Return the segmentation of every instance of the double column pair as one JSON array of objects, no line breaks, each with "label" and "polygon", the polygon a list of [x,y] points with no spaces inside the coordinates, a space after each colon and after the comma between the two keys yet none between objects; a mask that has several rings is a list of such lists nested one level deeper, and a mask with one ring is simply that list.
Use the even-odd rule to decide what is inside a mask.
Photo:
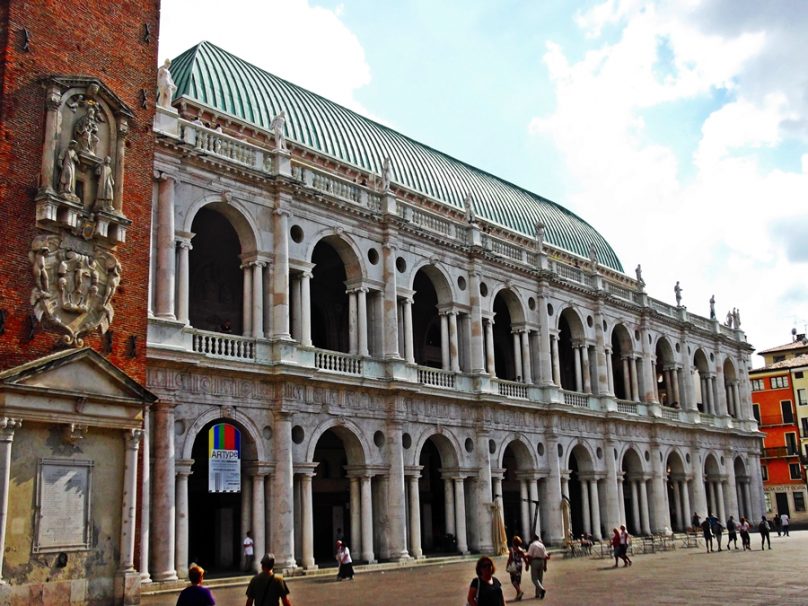
[{"label": "double column pair", "polygon": [[638,376],[637,357],[633,355],[626,355],[621,358],[622,363],[623,381],[626,399],[636,402],[640,401],[638,381]]},{"label": "double column pair", "polygon": [[456,372],[460,372],[460,366],[458,328],[458,312],[451,310],[444,310],[439,313],[441,326],[441,339],[442,369],[446,371]]},{"label": "double column pair", "polygon": [[444,474],[443,477],[445,492],[445,519],[446,533],[455,536],[457,541],[457,548],[459,552],[464,554],[469,553],[468,545],[466,521],[465,499],[464,476],[456,474]]},{"label": "double column pair", "polygon": [[705,373],[705,375],[700,377],[702,401],[705,413],[714,415],[718,413],[715,394],[715,376],[710,373]]},{"label": "double column pair", "polygon": [[676,517],[675,530],[685,531],[690,525],[691,513],[689,492],[688,481],[686,477],[677,475],[672,475],[669,480],[673,487],[674,509]]},{"label": "double column pair", "polygon": [[651,534],[647,486],[648,478],[630,475],[624,479],[618,476],[618,484],[619,500],[621,511],[621,519],[626,519],[627,513],[624,509],[626,484],[628,482],[631,498],[633,528],[644,534]]},{"label": "double column pair", "polygon": [[724,494],[724,481],[707,478],[705,481],[705,488],[708,499],[708,507],[711,512],[719,517],[725,525],[726,521],[726,514]]},{"label": "double column pair", "polygon": [[[664,372],[665,385],[667,390],[668,405],[673,405],[675,402],[681,406],[682,402],[680,392],[680,383],[681,369],[677,366],[669,366],[664,368],[663,372]],[[656,398],[659,403],[659,393]]]}]

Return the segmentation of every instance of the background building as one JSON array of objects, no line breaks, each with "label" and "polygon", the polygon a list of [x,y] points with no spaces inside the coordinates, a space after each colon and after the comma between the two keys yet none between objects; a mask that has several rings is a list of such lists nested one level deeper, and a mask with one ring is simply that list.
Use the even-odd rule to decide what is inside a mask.
[{"label": "background building", "polygon": [[98,2],[39,2],[12,0],[0,3],[0,236],[4,246],[0,269],[0,602],[17,604],[85,603],[89,604],[132,603],[139,594],[139,575],[135,568],[138,453],[144,407],[155,399],[140,384],[146,376],[145,355],[153,145],[152,124],[159,4],[150,1]]},{"label": "background building", "polygon": [[[496,548],[493,525],[504,523],[508,535],[539,531],[553,544],[587,531],[599,538],[624,520],[635,535],[688,526],[692,512],[755,517],[763,514],[758,427],[752,413],[748,379],[750,348],[741,330],[648,297],[641,276],[627,277],[609,244],[583,220],[558,205],[436,151],[261,70],[206,42],[177,57],[170,67],[178,88],[171,108],[159,108],[157,116],[147,385],[163,402],[152,420],[153,467],[149,554],[140,557],[154,581],[168,581],[192,559],[219,571],[237,567],[239,538],[250,528],[259,552],[269,545],[286,571],[332,561],[333,540],[342,532],[359,560],[401,560],[439,551],[488,552]],[[223,426],[239,439],[236,493],[209,489],[223,476],[211,466],[212,437]]]}]

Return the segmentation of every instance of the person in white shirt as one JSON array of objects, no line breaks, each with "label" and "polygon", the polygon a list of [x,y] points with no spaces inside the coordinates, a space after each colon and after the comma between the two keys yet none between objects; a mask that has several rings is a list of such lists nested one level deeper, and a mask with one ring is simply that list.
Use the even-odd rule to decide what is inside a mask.
[{"label": "person in white shirt", "polygon": [[251,532],[248,530],[242,544],[245,564],[245,570],[249,572],[254,572],[254,541],[251,536]]},{"label": "person in white shirt", "polygon": [[790,521],[788,513],[782,513],[780,516],[781,521],[781,525],[782,531],[785,536],[789,536],[789,525]]},{"label": "person in white shirt", "polygon": [[339,564],[339,568],[337,576],[337,580],[341,581],[347,579],[353,580],[354,573],[352,564],[352,560],[348,546],[344,544],[340,539],[336,543],[337,550],[335,556],[335,557]]},{"label": "person in white shirt", "polygon": [[543,585],[543,576],[547,569],[547,561],[550,557],[544,545],[538,536],[539,535],[533,534],[527,553],[527,559],[530,564],[531,575],[531,579],[535,587],[535,597],[542,599],[545,597],[546,591]]}]

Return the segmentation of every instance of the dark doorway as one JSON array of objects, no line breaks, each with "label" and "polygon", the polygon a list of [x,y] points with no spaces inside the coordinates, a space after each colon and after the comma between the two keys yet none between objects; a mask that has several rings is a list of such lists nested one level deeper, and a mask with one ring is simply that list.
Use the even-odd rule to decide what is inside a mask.
[{"label": "dark doorway", "polygon": [[343,262],[336,250],[325,241],[321,241],[315,246],[312,256],[312,261],[315,265],[310,287],[312,339],[314,347],[347,353],[350,348],[348,326],[348,296],[346,292],[346,274]]},{"label": "dark doorway", "polygon": [[781,492],[775,493],[777,508],[777,514],[780,515],[784,513],[790,515],[790,509],[789,509],[787,493]]},{"label": "dark doorway", "polygon": [[359,559],[361,545],[351,545],[350,498],[350,482],[346,475],[347,456],[342,440],[333,430],[327,430],[318,440],[312,460],[318,463],[315,476],[312,481],[313,517],[313,547],[315,560],[319,567],[337,565],[334,559],[335,545],[338,534],[342,533],[342,539],[349,545],[354,562]]},{"label": "dark doorway", "polygon": [[419,488],[421,507],[422,541],[422,548],[425,553],[436,553],[452,551],[451,546],[447,544],[445,517],[445,483],[441,476],[442,461],[438,449],[430,438],[424,445],[418,463],[423,466],[419,483]]},{"label": "dark doorway", "polygon": [[440,319],[438,315],[437,304],[438,304],[437,293],[431,280],[424,270],[419,270],[414,277],[413,288],[415,292],[413,299],[413,341],[415,362],[420,365],[438,368],[442,368],[442,343]]}]

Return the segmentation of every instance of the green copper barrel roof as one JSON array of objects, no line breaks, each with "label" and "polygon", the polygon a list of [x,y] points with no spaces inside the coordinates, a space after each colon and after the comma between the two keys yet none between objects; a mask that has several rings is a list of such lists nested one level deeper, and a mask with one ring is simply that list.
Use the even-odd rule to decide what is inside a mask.
[{"label": "green copper barrel roof", "polygon": [[202,42],[183,53],[172,62],[171,72],[178,89],[175,98],[185,97],[202,103],[223,113],[268,130],[273,117],[284,110],[287,116],[286,127],[288,139],[376,174],[381,174],[384,158],[390,156],[394,182],[463,210],[463,199],[471,192],[477,216],[531,237],[535,235],[535,224],[541,220],[546,226],[545,242],[583,257],[589,257],[590,244],[594,243],[599,263],[622,272],[622,266],[613,249],[597,231],[575,214],[555,203],[413,140],[335,103],[275,76],[207,42]]}]

